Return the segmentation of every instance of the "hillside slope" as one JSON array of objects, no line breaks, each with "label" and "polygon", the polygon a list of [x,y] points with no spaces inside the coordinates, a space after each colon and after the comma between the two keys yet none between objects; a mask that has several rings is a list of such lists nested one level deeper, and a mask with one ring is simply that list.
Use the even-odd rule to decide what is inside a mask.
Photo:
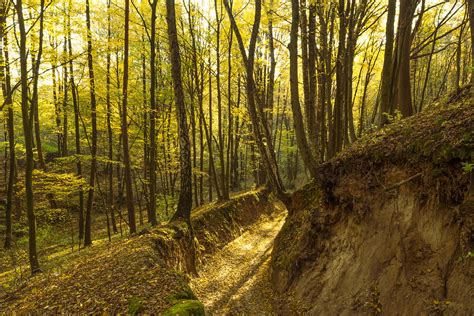
[{"label": "hillside slope", "polygon": [[308,312],[312,314],[365,314],[370,313],[407,314],[434,313],[442,311],[458,314],[474,314],[474,182],[466,171],[474,160],[474,106],[468,89],[464,89],[441,106],[410,118],[397,122],[382,130],[366,136],[334,159],[321,166],[319,179],[294,194],[287,220],[275,242],[272,260],[272,278],[274,287],[284,298],[281,308],[288,311]]},{"label": "hillside slope", "polygon": [[[275,202],[269,195],[268,190],[260,189],[233,196],[229,201],[210,203],[193,210],[192,221],[195,238],[191,239],[188,227],[181,222],[164,223],[156,228],[142,231],[140,235],[116,240],[110,243],[100,243],[82,250],[82,256],[73,260],[66,266],[59,266],[34,276],[17,286],[11,287],[2,278],[0,284],[6,293],[0,296],[0,312],[11,313],[81,314],[86,313],[134,314],[139,313],[173,315],[184,313],[199,315],[204,314],[204,307],[197,299],[188,284],[190,279],[184,272],[195,273],[204,264],[210,255],[218,251],[250,229],[255,223],[272,215],[275,210]],[[189,244],[195,242],[195,248]]]}]

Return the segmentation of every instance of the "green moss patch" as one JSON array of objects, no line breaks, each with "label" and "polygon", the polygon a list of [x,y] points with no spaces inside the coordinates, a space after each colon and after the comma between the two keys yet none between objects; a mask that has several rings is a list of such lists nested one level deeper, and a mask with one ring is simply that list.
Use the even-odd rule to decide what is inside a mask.
[{"label": "green moss patch", "polygon": [[177,303],[164,312],[163,316],[205,316],[204,306],[200,301],[196,300],[179,300]]}]

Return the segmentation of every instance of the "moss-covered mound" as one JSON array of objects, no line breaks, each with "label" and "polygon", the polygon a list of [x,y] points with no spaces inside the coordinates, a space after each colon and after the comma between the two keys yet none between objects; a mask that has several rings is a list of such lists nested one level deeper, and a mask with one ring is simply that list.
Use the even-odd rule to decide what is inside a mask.
[{"label": "moss-covered mound", "polygon": [[199,301],[190,288],[187,284],[178,291],[167,297],[167,300],[173,305],[165,311],[163,315],[168,316],[204,316],[205,312],[203,304]]},{"label": "moss-covered mound", "polygon": [[204,308],[203,304],[198,300],[179,300],[171,307],[164,312],[163,316],[205,316]]}]

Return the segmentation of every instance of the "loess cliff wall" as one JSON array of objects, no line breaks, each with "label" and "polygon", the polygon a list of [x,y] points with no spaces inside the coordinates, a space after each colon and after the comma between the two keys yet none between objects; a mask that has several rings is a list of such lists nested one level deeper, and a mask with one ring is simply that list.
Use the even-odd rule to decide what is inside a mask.
[{"label": "loess cliff wall", "polygon": [[426,112],[392,124],[387,128],[366,136],[335,158],[320,167],[320,177],[293,195],[287,221],[275,242],[272,259],[272,285],[282,296],[280,309],[287,312],[304,312],[312,314],[424,314],[446,312],[451,314],[470,315],[474,313],[474,178],[469,170],[474,160],[474,105],[468,88],[448,98],[446,103]]}]

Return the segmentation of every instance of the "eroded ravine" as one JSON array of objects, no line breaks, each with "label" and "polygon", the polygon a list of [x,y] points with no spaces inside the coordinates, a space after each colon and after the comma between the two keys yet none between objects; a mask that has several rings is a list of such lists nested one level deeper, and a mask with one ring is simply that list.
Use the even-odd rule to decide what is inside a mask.
[{"label": "eroded ravine", "polygon": [[220,251],[206,259],[204,266],[199,270],[199,277],[192,279],[190,284],[194,292],[206,307],[206,312],[211,315],[254,314],[273,314],[272,303],[273,296],[269,280],[269,263],[274,239],[285,221],[286,211],[281,205],[277,205],[276,211],[271,216],[265,216],[239,237],[228,244]]}]

